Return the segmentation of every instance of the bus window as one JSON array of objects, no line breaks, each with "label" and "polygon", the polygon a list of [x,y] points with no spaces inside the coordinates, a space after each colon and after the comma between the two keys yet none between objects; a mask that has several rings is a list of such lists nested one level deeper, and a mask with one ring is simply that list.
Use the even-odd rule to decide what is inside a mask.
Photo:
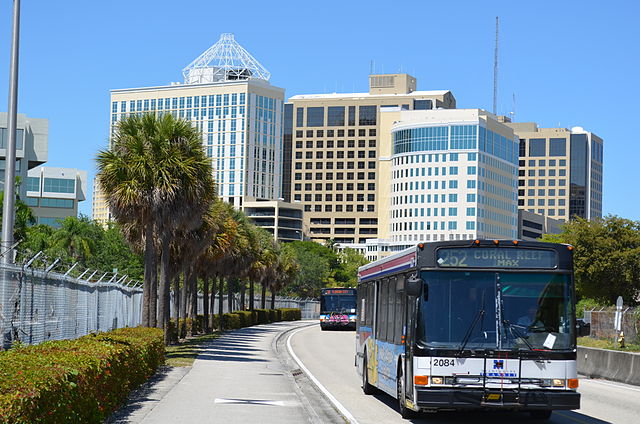
[{"label": "bus window", "polygon": [[379,286],[378,290],[379,298],[377,310],[378,314],[376,321],[377,321],[377,338],[380,340],[384,340],[386,337],[387,323],[387,318],[388,286],[388,279],[384,279],[379,282]]},{"label": "bus window", "polygon": [[396,287],[396,278],[390,278],[388,286],[388,299],[387,306],[388,310],[387,321],[387,332],[385,340],[389,342],[393,342],[394,338],[395,320],[395,309]]},{"label": "bus window", "polygon": [[404,298],[404,291],[402,290],[404,287],[404,275],[399,275],[397,279],[396,290],[395,319],[394,344],[402,344],[402,332],[404,324],[404,307],[405,303]]},{"label": "bus window", "polygon": [[366,324],[371,327],[373,327],[374,319],[374,303],[375,283],[373,282],[368,284],[366,288],[367,292],[367,298],[368,300],[365,305],[367,309],[366,314]]}]

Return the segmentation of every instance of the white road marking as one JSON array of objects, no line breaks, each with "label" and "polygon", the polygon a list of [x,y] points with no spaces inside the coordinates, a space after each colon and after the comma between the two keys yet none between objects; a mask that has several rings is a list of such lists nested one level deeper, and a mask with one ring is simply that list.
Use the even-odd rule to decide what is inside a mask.
[{"label": "white road marking", "polygon": [[285,403],[282,401],[260,400],[245,399],[223,398],[215,398],[213,403],[220,404],[234,404],[249,405],[247,404],[256,405],[279,406],[285,406]]},{"label": "white road marking", "polygon": [[294,352],[291,346],[291,338],[300,331],[310,328],[312,327],[310,326],[299,329],[293,332],[287,339],[287,347],[288,351],[298,365],[313,382],[338,410],[349,423],[354,424],[359,424],[353,415],[330,393],[317,379],[304,365]]}]

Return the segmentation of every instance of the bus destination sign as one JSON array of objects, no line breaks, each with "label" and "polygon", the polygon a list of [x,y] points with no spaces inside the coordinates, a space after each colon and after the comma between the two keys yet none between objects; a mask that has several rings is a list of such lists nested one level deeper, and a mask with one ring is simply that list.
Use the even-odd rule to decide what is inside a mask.
[{"label": "bus destination sign", "polygon": [[441,248],[436,251],[437,262],[440,267],[461,267],[484,268],[523,268],[552,269],[557,266],[557,256],[555,251],[551,250],[516,248],[482,247],[473,248]]},{"label": "bus destination sign", "polygon": [[354,294],[354,289],[324,289],[323,288],[322,293],[326,295],[335,294]]}]

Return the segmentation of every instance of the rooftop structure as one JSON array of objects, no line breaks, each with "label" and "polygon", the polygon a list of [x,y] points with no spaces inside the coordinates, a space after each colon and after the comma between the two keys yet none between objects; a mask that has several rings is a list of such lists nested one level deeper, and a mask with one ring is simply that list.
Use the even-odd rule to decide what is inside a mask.
[{"label": "rooftop structure", "polygon": [[183,70],[184,84],[197,84],[232,81],[252,79],[260,79],[269,82],[270,74],[254,57],[235,41],[233,33],[223,33],[218,41],[187,66]]}]

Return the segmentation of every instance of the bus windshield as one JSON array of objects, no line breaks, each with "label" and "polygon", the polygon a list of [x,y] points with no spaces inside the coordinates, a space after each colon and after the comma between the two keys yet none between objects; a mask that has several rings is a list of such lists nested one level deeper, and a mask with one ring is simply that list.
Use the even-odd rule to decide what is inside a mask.
[{"label": "bus windshield", "polygon": [[418,326],[418,343],[421,347],[447,349],[564,350],[574,348],[574,330],[572,325],[573,307],[569,274],[454,271],[425,271],[420,274],[425,283],[425,295],[420,303]]},{"label": "bus windshield", "polygon": [[342,294],[340,295],[322,295],[320,301],[321,299],[321,313],[339,312],[346,313],[356,313],[356,302],[357,302],[355,294]]}]

